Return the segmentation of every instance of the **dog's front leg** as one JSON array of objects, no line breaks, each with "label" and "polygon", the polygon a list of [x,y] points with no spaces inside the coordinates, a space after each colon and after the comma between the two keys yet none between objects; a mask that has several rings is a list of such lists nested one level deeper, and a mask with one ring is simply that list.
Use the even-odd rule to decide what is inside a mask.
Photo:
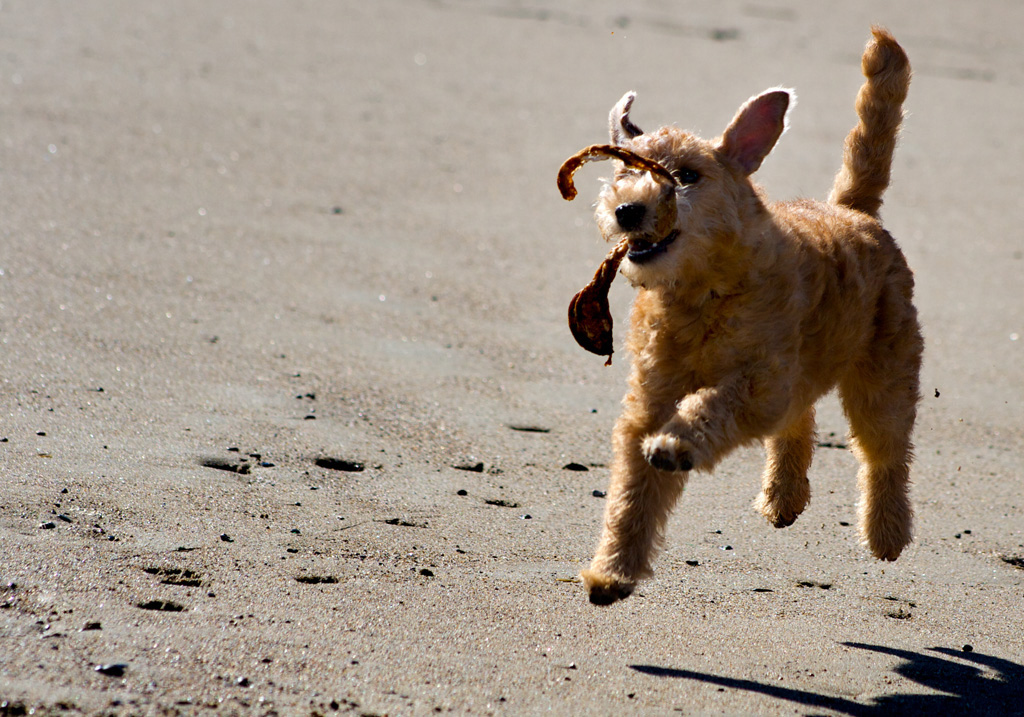
[{"label": "dog's front leg", "polygon": [[710,470],[719,460],[736,447],[769,434],[782,418],[787,407],[788,385],[780,376],[762,374],[758,376],[740,376],[716,386],[702,388],[684,397],[678,404],[675,414],[655,432],[644,437],[642,449],[645,460],[654,468],[664,471]]},{"label": "dog's front leg", "polygon": [[614,460],[607,498],[602,538],[589,569],[582,572],[582,576],[591,602],[598,605],[607,605],[630,596],[639,580],[651,574],[651,558],[661,538],[666,520],[685,484],[686,474],[661,471],[651,466],[641,451],[641,440],[656,424],[641,419],[628,411],[616,424],[613,438]]}]

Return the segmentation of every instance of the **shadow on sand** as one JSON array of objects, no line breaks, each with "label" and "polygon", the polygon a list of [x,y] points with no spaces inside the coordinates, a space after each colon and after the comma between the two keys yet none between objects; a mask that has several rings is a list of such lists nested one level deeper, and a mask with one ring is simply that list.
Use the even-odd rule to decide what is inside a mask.
[{"label": "shadow on sand", "polygon": [[904,660],[894,670],[897,674],[943,694],[895,694],[879,696],[863,703],[844,698],[741,679],[728,678],[706,673],[648,665],[631,665],[632,670],[652,676],[695,680],[728,688],[753,692],[803,705],[810,709],[804,714],[815,714],[814,708],[829,710],[843,714],[871,716],[897,714],[1024,715],[1024,666],[996,657],[940,647],[930,648],[924,653],[847,641],[844,646],[896,656]]}]

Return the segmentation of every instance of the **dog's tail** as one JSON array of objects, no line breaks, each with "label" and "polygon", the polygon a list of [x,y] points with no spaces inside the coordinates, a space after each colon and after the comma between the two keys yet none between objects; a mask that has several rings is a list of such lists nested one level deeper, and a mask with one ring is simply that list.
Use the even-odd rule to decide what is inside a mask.
[{"label": "dog's tail", "polygon": [[882,28],[875,26],[862,58],[862,69],[867,80],[860,90],[855,104],[861,122],[848,134],[845,142],[843,166],[836,177],[828,202],[876,216],[882,203],[882,195],[889,184],[891,164],[898,132],[903,116],[902,104],[906,97],[910,82],[911,70],[907,55],[889,32]]}]

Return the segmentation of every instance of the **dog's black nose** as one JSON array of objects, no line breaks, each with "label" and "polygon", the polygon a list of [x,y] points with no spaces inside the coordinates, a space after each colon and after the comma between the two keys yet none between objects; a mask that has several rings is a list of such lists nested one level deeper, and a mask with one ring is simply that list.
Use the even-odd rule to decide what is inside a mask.
[{"label": "dog's black nose", "polygon": [[638,203],[624,203],[615,208],[615,212],[616,218],[619,225],[622,229],[628,231],[636,229],[640,226],[643,221],[645,215],[646,209],[645,205]]}]

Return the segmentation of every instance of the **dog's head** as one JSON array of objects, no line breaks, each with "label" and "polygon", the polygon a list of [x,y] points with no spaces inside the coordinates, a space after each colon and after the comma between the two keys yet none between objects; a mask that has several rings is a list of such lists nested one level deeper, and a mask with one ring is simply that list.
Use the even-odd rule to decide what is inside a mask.
[{"label": "dog's head", "polygon": [[614,177],[606,182],[597,203],[596,218],[604,238],[616,243],[626,238],[630,248],[619,270],[634,285],[648,287],[673,284],[706,270],[716,255],[716,247],[736,241],[752,219],[766,210],[748,176],[758,169],[785,129],[785,119],[791,96],[788,90],[770,90],[747,101],[719,139],[708,142],[675,127],[665,127],[646,134],[630,120],[629,113],[636,94],[628,93],[611,109],[610,118],[611,142],[662,164],[679,182],[674,186],[650,173],[617,163]]}]

